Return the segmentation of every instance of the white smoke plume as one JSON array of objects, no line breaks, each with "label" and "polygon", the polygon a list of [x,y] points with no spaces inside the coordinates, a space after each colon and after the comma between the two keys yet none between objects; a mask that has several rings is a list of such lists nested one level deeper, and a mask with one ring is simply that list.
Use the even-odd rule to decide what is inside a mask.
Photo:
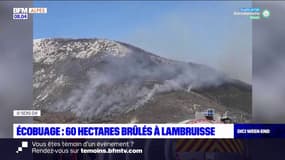
[{"label": "white smoke plume", "polygon": [[[70,93],[66,96],[57,97],[55,102],[51,105],[47,106],[46,110],[57,111],[71,111],[80,117],[100,119],[117,114],[125,113],[139,108],[152,99],[155,94],[172,91],[179,90],[189,91],[194,88],[212,85],[218,85],[227,79],[225,75],[205,66],[189,63],[174,61],[163,58],[126,44],[120,43],[120,47],[125,49],[118,51],[121,53],[115,54],[110,51],[96,54],[96,56],[85,59],[75,59],[75,61],[81,61],[80,65],[75,65],[74,61],[63,65],[65,66],[74,65],[69,69],[57,75],[71,79],[78,77],[84,77],[85,81],[80,81],[78,85],[73,87]],[[76,68],[88,64],[85,74],[81,69]],[[60,68],[63,66],[56,66],[54,63],[52,67]],[[62,59],[66,62],[66,58],[57,58]],[[79,70],[78,74],[72,73]],[[78,55],[82,51],[78,51]]]}]

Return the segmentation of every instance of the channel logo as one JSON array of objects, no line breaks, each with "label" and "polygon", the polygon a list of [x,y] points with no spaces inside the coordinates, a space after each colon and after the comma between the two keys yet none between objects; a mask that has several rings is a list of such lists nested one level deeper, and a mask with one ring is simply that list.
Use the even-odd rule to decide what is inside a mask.
[{"label": "channel logo", "polygon": [[266,9],[264,10],[263,10],[262,14],[263,18],[269,18],[271,13],[270,12],[270,11]]},{"label": "channel logo", "polygon": [[29,18],[29,14],[47,14],[47,8],[13,8],[13,20],[27,20]]},{"label": "channel logo", "polygon": [[24,20],[28,19],[28,8],[13,8],[13,20]]}]

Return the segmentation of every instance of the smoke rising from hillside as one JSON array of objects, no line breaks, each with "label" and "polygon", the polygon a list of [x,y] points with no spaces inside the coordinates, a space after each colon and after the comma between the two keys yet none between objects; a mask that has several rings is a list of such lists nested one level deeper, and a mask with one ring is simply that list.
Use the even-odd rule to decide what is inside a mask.
[{"label": "smoke rising from hillside", "polygon": [[[217,12],[217,10],[207,10],[207,12],[197,12],[194,4],[189,5],[187,11],[182,11],[170,13],[158,18],[152,23],[142,26],[137,27],[135,31],[123,40],[153,52],[161,56],[176,60],[186,61],[203,64],[214,68],[236,79],[249,83],[251,83],[252,77],[252,28],[251,21],[247,18],[232,15],[234,11],[242,7],[251,6],[251,4],[247,2],[221,2],[212,4],[216,7],[224,7],[222,11]],[[208,2],[202,3],[196,7],[207,6]]]},{"label": "smoke rising from hillside", "polygon": [[[99,119],[116,114],[128,112],[137,108],[148,102],[155,94],[160,93],[178,90],[188,91],[193,88],[218,85],[227,80],[226,76],[206,66],[182,62],[174,61],[159,57],[137,48],[126,45],[128,49],[129,53],[124,53],[125,56],[115,56],[109,53],[103,53],[91,58],[92,59],[89,63],[95,65],[95,67],[89,66],[86,73],[82,73],[74,74],[74,76],[86,76],[87,81],[83,82],[72,90],[67,99],[58,98],[56,102],[52,105],[53,107],[46,109],[53,111],[55,109],[58,111],[71,111],[80,117],[93,118],[95,117]],[[73,72],[71,71],[66,71],[62,76],[66,78],[72,76],[65,73]],[[73,61],[69,64],[65,64],[64,66],[72,65]],[[73,71],[80,70],[73,67]]]}]

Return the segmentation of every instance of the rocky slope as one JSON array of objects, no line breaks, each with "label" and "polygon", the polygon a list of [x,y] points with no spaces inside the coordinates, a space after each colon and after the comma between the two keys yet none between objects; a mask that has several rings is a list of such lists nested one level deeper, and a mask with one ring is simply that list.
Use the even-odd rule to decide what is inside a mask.
[{"label": "rocky slope", "polygon": [[34,79],[33,83],[34,101],[34,108],[42,110],[44,116],[34,119],[38,122],[90,122],[95,123],[108,122],[113,123],[118,122],[123,123],[138,122],[178,122],[184,119],[192,118],[195,111],[209,107],[214,108],[221,112],[228,111],[244,115],[240,121],[246,121],[250,119],[251,107],[251,87],[245,83],[231,79],[225,75],[206,66],[198,64],[175,61],[160,57],[136,47],[120,42],[101,39],[38,39],[34,41]]}]

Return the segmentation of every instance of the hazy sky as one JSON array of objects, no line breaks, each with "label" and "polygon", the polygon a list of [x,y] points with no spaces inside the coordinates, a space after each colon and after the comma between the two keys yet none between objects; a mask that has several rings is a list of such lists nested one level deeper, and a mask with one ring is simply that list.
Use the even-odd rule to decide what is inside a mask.
[{"label": "hazy sky", "polygon": [[62,37],[79,38],[103,38],[127,42],[164,57],[178,60],[187,61],[205,64],[227,73],[231,76],[251,83],[251,51],[251,22],[247,17],[237,16],[233,16],[233,12],[238,10],[242,7],[250,7],[252,2],[198,2],[184,1],[172,2],[166,1],[154,2],[148,1],[146,2],[132,1],[114,2],[110,1],[106,2],[91,1],[83,2],[42,2],[36,1],[33,5],[48,8],[48,14],[34,16],[34,38]]}]

